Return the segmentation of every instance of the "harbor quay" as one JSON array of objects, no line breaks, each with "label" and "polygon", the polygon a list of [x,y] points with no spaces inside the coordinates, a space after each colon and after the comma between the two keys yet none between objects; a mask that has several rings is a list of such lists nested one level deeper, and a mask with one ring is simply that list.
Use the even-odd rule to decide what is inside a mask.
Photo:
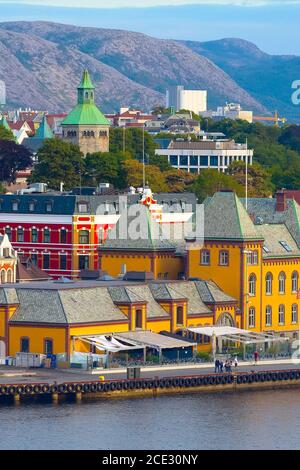
[{"label": "harbor quay", "polygon": [[81,402],[82,400],[126,397],[127,398],[144,396],[153,397],[166,394],[213,392],[238,392],[246,390],[277,389],[300,386],[300,366],[287,361],[266,361],[260,364],[246,362],[228,372],[215,372],[214,365],[165,367],[156,368],[152,367],[139,368],[138,378],[130,375],[130,370],[101,370],[83,373],[60,371],[9,370],[0,368],[0,404],[27,402],[64,402],[68,401]]}]

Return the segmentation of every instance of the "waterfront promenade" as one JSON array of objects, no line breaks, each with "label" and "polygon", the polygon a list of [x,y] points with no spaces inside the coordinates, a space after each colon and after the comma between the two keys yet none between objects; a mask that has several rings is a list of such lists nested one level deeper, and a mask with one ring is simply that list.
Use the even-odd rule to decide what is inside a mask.
[{"label": "waterfront promenade", "polygon": [[[98,381],[101,376],[106,380],[125,379],[127,375],[125,368],[109,369],[95,369],[91,371],[81,371],[74,369],[18,369],[14,367],[2,366],[0,369],[0,384],[43,382],[48,384],[76,381]],[[168,377],[188,376],[210,374],[214,373],[214,364],[202,363],[204,364],[184,364],[161,366],[141,367],[141,378]],[[257,365],[252,362],[241,362],[237,368],[233,368],[233,372],[240,372],[286,370],[300,368],[300,360],[298,364],[290,359],[273,360],[259,361]]]}]

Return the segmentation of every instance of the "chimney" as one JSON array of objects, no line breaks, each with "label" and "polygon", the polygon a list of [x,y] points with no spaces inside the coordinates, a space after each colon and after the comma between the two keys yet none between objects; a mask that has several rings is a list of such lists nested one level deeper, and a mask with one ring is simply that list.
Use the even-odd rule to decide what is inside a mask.
[{"label": "chimney", "polygon": [[281,189],[283,190],[277,191],[276,196],[276,211],[279,212],[283,212],[286,210],[287,206],[287,195],[285,189]]}]

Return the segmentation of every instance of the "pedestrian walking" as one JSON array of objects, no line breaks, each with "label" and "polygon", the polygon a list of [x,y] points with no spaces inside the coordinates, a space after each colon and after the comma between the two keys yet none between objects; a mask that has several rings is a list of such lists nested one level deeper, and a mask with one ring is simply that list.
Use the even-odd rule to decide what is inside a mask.
[{"label": "pedestrian walking", "polygon": [[215,373],[219,373],[220,369],[220,362],[217,358],[215,361]]},{"label": "pedestrian walking", "polygon": [[254,357],[254,364],[257,365],[259,357],[259,355],[257,351],[255,351],[253,355]]},{"label": "pedestrian walking", "polygon": [[222,374],[223,373],[223,369],[224,365],[222,361],[220,361],[219,366],[219,370]]},{"label": "pedestrian walking", "polygon": [[237,356],[235,356],[234,361],[234,367],[237,368],[238,366],[238,360]]}]

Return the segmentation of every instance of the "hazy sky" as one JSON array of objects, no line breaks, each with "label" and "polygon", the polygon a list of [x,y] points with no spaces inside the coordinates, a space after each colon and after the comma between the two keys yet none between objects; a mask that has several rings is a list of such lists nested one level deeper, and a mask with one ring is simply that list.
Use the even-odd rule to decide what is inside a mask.
[{"label": "hazy sky", "polygon": [[[100,8],[123,7],[149,7],[165,5],[202,4],[210,5],[214,4],[225,5],[254,6],[261,6],[275,4],[296,4],[300,3],[300,0],[108,0],[34,0],[12,0],[11,3],[19,3],[37,5],[62,6],[71,7],[85,7]],[[8,0],[0,0],[0,3],[9,3]]]},{"label": "hazy sky", "polygon": [[235,37],[249,40],[266,52],[277,54],[296,54],[300,56],[300,30],[299,26],[300,10],[300,0],[123,0],[0,0],[0,21],[44,20],[77,25],[119,29],[142,32],[146,34],[162,38],[175,39],[186,39],[200,41],[206,41],[230,37]]}]

